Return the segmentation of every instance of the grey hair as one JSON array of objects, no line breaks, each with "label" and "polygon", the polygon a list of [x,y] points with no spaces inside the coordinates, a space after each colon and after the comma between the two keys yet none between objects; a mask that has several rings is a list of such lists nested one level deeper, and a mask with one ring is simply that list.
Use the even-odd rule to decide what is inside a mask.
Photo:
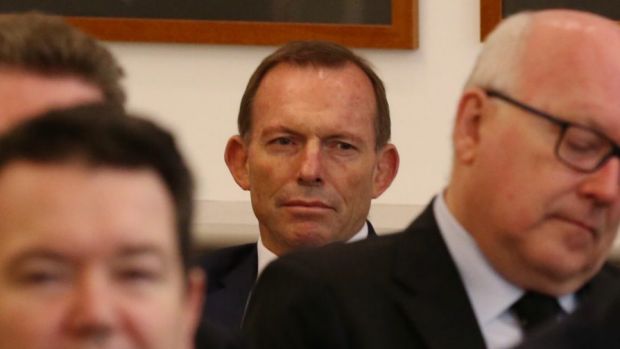
[{"label": "grey hair", "polygon": [[492,88],[504,91],[509,91],[515,88],[521,73],[521,61],[526,40],[530,31],[533,14],[530,12],[522,12],[511,16],[502,21],[498,26],[487,38],[483,48],[479,54],[473,69],[463,88],[470,88],[476,86],[486,88]]}]

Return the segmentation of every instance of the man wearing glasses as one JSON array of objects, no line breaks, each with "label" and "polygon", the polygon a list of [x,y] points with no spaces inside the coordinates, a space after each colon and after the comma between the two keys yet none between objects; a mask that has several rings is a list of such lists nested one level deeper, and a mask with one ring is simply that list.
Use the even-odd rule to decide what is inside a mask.
[{"label": "man wearing glasses", "polygon": [[403,233],[363,242],[285,257],[266,269],[254,292],[245,325],[260,348],[507,348],[539,328],[562,318],[588,299],[593,299],[618,282],[620,273],[605,263],[620,221],[620,163],[618,147],[620,133],[620,28],[612,21],[580,11],[554,10],[520,14],[506,19],[488,39],[459,101],[453,134],[454,154],[452,177],[447,187]]}]

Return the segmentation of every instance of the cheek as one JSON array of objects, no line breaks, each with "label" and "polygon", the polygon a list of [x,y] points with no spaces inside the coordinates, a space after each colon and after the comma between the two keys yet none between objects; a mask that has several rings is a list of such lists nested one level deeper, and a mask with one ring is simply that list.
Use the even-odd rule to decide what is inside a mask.
[{"label": "cheek", "polygon": [[[552,149],[545,150],[542,145],[530,146],[525,142],[528,138],[524,140],[506,139],[502,144],[486,147],[486,153],[482,153],[480,160],[482,164],[477,171],[480,178],[478,182],[480,195],[486,199],[480,201],[491,210],[497,211],[497,216],[514,220],[510,226],[521,225],[524,229],[540,220],[564,199],[565,195],[571,195],[577,183],[574,176],[555,159]],[[505,148],[496,148],[501,145]]]},{"label": "cheek", "polygon": [[358,199],[362,195],[366,196],[372,193],[374,184],[375,170],[376,162],[369,160],[358,160],[354,162],[340,162],[334,161],[330,162],[326,165],[327,169],[325,172],[328,177],[327,181],[333,185],[344,197],[352,197]]},{"label": "cheek", "polygon": [[616,200],[614,204],[609,208],[607,220],[608,220],[608,226],[615,227],[617,227],[620,221],[620,200]]},{"label": "cheek", "polygon": [[[183,310],[184,308],[176,298],[168,297],[159,297],[140,300],[128,301],[123,306],[123,315],[122,325],[124,326],[125,336],[132,338],[131,342],[144,345],[150,348],[156,348],[175,347],[179,346],[179,340],[182,336],[184,323]],[[175,297],[181,297],[176,294]]]},{"label": "cheek", "polygon": [[5,298],[3,302],[0,302],[0,348],[34,348],[43,347],[51,344],[57,345],[62,342],[63,333],[62,328],[63,308],[60,304],[56,304],[34,300],[30,301],[26,300],[22,301]]},{"label": "cheek", "polygon": [[249,163],[249,177],[251,190],[252,192],[256,191],[269,192],[282,186],[289,180],[294,177],[292,160],[290,161],[276,161],[265,159],[260,157],[256,157]]}]

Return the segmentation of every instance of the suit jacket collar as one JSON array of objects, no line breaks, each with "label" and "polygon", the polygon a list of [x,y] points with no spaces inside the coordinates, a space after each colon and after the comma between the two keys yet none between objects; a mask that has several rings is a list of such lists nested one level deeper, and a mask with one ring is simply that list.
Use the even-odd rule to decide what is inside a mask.
[{"label": "suit jacket collar", "polygon": [[405,230],[402,242],[396,246],[394,277],[400,286],[396,291],[403,293],[396,296],[413,326],[413,331],[417,331],[425,340],[429,348],[451,348],[455,347],[472,348],[485,348],[485,343],[464,286],[456,267],[440,234],[432,209],[432,202],[417,219]]},{"label": "suit jacket collar", "polygon": [[374,238],[378,236],[373,226],[370,221],[366,221],[368,229],[368,234],[367,238]]},{"label": "suit jacket collar", "polygon": [[249,244],[232,248],[234,253],[220,259],[229,259],[225,262],[232,264],[222,271],[207,267],[207,273],[212,272],[217,275],[209,275],[208,293],[206,299],[205,305],[207,317],[211,319],[217,319],[217,322],[229,328],[240,328],[241,321],[249,294],[256,280],[257,270],[257,257],[256,244]]},{"label": "suit jacket collar", "polygon": [[615,266],[608,263],[605,263],[599,272],[576,293],[580,302],[579,306],[582,306],[582,303],[586,303],[591,301],[598,302],[598,300],[606,298],[612,298],[620,287],[620,270]]},{"label": "suit jacket collar", "polygon": [[217,282],[217,286],[211,288],[215,291],[222,289],[245,289],[247,285],[252,285],[256,279],[257,267],[257,255],[256,244],[253,243],[236,247],[238,250],[232,259],[235,265],[226,272],[226,273],[216,280],[208,280]]}]

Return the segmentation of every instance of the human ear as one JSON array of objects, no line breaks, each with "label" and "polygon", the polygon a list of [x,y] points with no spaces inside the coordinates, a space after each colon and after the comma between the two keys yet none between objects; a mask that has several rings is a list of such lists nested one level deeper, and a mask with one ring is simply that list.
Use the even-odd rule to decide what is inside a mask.
[{"label": "human ear", "polygon": [[485,92],[478,88],[474,88],[465,91],[462,95],[458,105],[456,118],[452,136],[456,161],[466,164],[470,164],[475,160],[480,144],[480,129],[484,113],[488,98]]},{"label": "human ear", "polygon": [[249,172],[247,164],[248,154],[248,146],[241,136],[237,135],[231,137],[227,143],[225,151],[225,161],[236,183],[244,190],[250,190],[249,176]]},{"label": "human ear", "polygon": [[202,269],[195,267],[188,272],[185,291],[184,314],[184,328],[183,326],[185,346],[188,348],[193,348],[195,338],[199,325],[202,314],[203,305],[205,300],[204,296],[206,293],[206,280],[205,273]]},{"label": "human ear", "polygon": [[398,171],[399,165],[399,155],[396,147],[392,144],[387,144],[379,151],[377,163],[374,176],[373,189],[373,198],[377,198],[390,186]]}]

